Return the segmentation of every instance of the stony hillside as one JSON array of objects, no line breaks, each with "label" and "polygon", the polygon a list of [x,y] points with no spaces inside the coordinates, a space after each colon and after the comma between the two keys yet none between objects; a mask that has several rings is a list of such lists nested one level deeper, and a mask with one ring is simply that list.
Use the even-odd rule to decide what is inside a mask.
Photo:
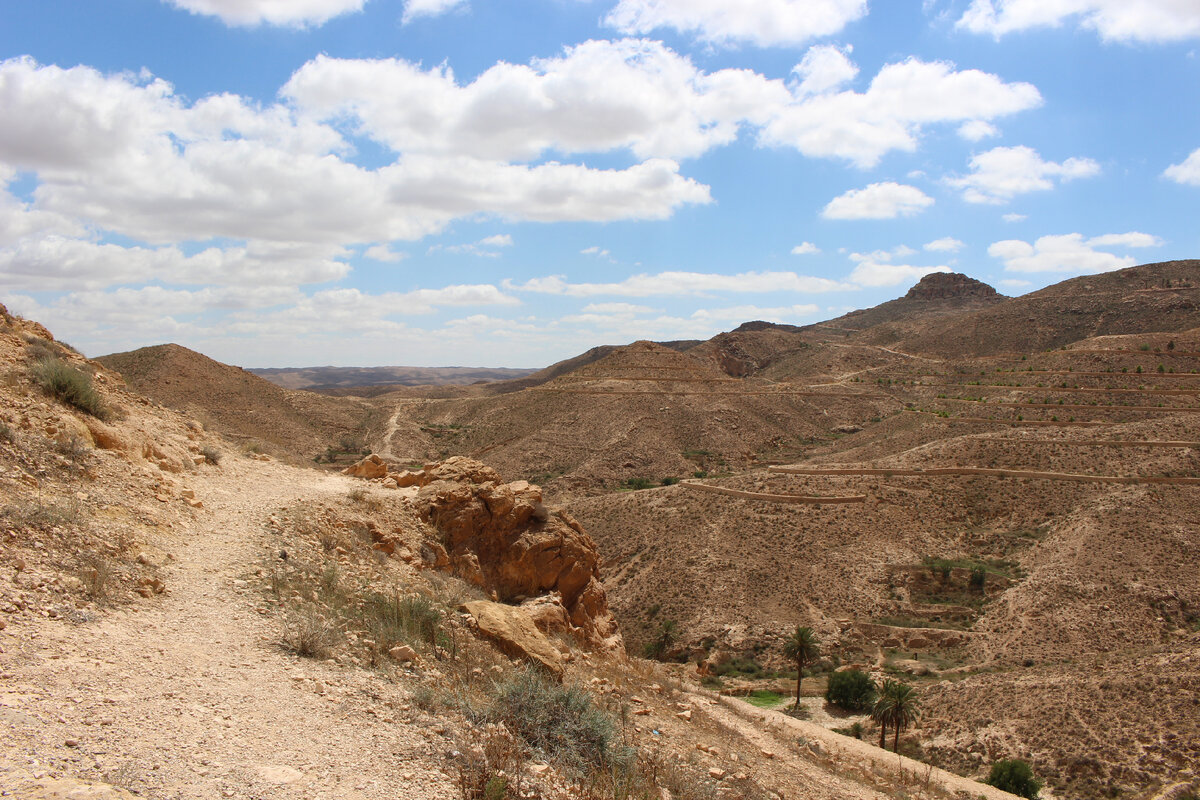
[{"label": "stony hillside", "polygon": [[223,364],[181,346],[169,344],[104,356],[96,360],[121,375],[132,388],[161,404],[182,411],[226,435],[241,441],[246,447],[306,461],[332,447],[358,450],[365,445],[372,410],[365,402],[351,398],[329,398],[308,392],[286,390],[245,370]]},{"label": "stony hillside", "polygon": [[451,800],[455,798],[749,798],[885,798],[974,796],[1011,800],[1010,794],[894,756],[836,732],[703,690],[689,669],[627,658],[608,608],[595,544],[570,514],[542,503],[538,486],[505,480],[486,464],[457,458],[416,471],[390,473],[380,458],[365,459],[345,475],[292,466],[244,449],[190,418],[127,389],[116,373],[65,348],[41,327],[0,309],[0,568],[0,717],[0,794],[29,800],[163,798],[312,798]]}]

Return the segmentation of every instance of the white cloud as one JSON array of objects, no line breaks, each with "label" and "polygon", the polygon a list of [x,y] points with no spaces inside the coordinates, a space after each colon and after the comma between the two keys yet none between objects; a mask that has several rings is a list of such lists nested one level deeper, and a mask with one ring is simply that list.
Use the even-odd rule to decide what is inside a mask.
[{"label": "white cloud", "polygon": [[892,219],[902,216],[907,217],[916,215],[934,203],[933,199],[916,187],[890,182],[873,183],[861,189],[848,191],[830,201],[821,212],[821,216],[827,219],[848,220],[875,219]]},{"label": "white cloud", "polygon": [[866,259],[859,261],[849,276],[850,281],[861,286],[870,287],[887,287],[916,281],[925,275],[936,272],[950,272],[951,268],[944,266],[919,266],[883,263]]},{"label": "white cloud", "polygon": [[944,237],[929,242],[922,246],[925,251],[945,252],[956,252],[965,246],[965,243],[952,237]]},{"label": "white cloud", "polygon": [[387,244],[381,244],[368,247],[364,253],[365,257],[375,261],[386,263],[397,263],[408,257],[408,253],[393,251]]},{"label": "white cloud", "polygon": [[1007,213],[1002,216],[1002,220],[1009,223],[1014,223],[1023,221],[1028,218],[1026,214],[1012,213]]},{"label": "white cloud", "polygon": [[402,20],[405,24],[421,16],[439,16],[465,4],[466,0],[406,0]]},{"label": "white cloud", "polygon": [[1094,237],[1087,241],[1088,246],[1139,248],[1163,246],[1163,240],[1156,236],[1139,232],[1131,232],[1120,234],[1106,234]]},{"label": "white cloud", "polygon": [[1081,234],[1051,235],[1040,237],[1033,244],[1020,240],[1005,240],[994,243],[988,248],[989,255],[1004,262],[1005,269],[1012,272],[1031,273],[1045,272],[1090,274],[1132,266],[1138,262],[1131,256],[1121,256],[1095,249],[1099,247],[1117,247],[1134,248],[1160,246],[1163,242],[1156,237],[1138,232],[1120,234],[1108,234],[1086,239]]},{"label": "white cloud", "polygon": [[676,162],[655,158],[625,169],[599,170],[555,161],[532,166],[449,154],[411,154],[379,169],[367,170],[341,158],[351,148],[331,126],[298,116],[283,105],[259,109],[230,96],[210,97],[188,106],[162,81],[103,75],[87,67],[41,67],[27,58],[0,63],[0,163],[37,174],[36,208],[142,241],[164,243],[217,237],[331,244],[410,240],[437,232],[454,219],[481,214],[543,221],[666,218],[680,202],[710,202],[709,188],[679,175]]},{"label": "white cloud", "polygon": [[801,79],[795,93],[799,96],[822,94],[841,87],[855,78],[860,70],[847,58],[851,48],[840,49],[831,45],[812,46],[806,53],[801,62],[793,68],[793,73]]},{"label": "white cloud", "polygon": [[154,248],[133,246],[129,247],[55,235],[23,238],[11,247],[0,248],[0,286],[31,291],[90,289],[153,281],[177,284],[216,284],[238,286],[303,285],[337,280],[348,274],[350,267],[341,260],[349,253],[336,246],[292,245],[255,241],[239,246],[222,248],[212,247],[188,256],[177,245]]},{"label": "white cloud", "polygon": [[782,323],[795,322],[813,315],[819,312],[819,306],[812,304],[797,304],[792,306],[774,307],[762,307],[754,305],[745,305],[714,309],[699,309],[691,314],[691,319],[715,322],[743,322],[751,320],[761,320]]},{"label": "white cloud", "polygon": [[366,0],[168,0],[172,5],[195,14],[217,16],[227,25],[240,26],[255,26],[263,23],[274,25],[301,27],[312,25],[320,25],[337,16],[361,10]]},{"label": "white cloud", "polygon": [[1065,181],[1098,175],[1101,169],[1095,161],[1085,158],[1069,158],[1061,163],[1044,161],[1036,151],[1026,146],[998,147],[975,156],[970,160],[971,174],[958,178],[948,178],[945,183],[963,191],[963,197],[967,202],[997,204],[1006,202],[1019,194],[1052,189],[1056,180]]},{"label": "white cloud", "polygon": [[606,314],[630,316],[655,312],[659,310],[644,305],[616,302],[608,303],[593,303],[583,306],[582,313],[589,314]]},{"label": "white cloud", "polygon": [[693,35],[699,40],[724,45],[744,42],[762,46],[797,45],[811,39],[838,33],[848,24],[864,16],[867,11],[867,0],[620,0],[606,19],[607,24],[625,33],[643,34],[666,28]]},{"label": "white cloud", "polygon": [[850,252],[849,259],[856,264],[849,277],[851,282],[860,286],[873,287],[892,286],[917,280],[927,274],[934,272],[951,272],[950,268],[944,265],[930,266],[921,266],[892,263],[894,258],[905,258],[917,252],[903,244],[890,250],[878,250],[867,253]]},{"label": "white cloud", "polygon": [[800,255],[817,254],[821,253],[821,249],[814,244],[806,241],[794,247],[790,251],[792,255]]},{"label": "white cloud", "polygon": [[1005,83],[996,76],[976,70],[956,71],[949,62],[924,62],[911,57],[904,62],[885,65],[862,94],[850,90],[803,97],[772,112],[762,124],[759,136],[761,144],[792,147],[811,157],[833,157],[845,159],[860,167],[872,167],[890,150],[914,151],[923,126],[943,122],[985,121],[1039,106],[1043,101],[1036,87],[1027,83]]},{"label": "white cloud", "polygon": [[991,123],[981,120],[970,120],[959,126],[958,133],[963,139],[973,142],[978,142],[985,138],[993,137],[999,135],[1000,131],[996,126]]},{"label": "white cloud", "polygon": [[495,258],[500,256],[497,248],[511,247],[515,244],[510,234],[497,234],[482,239],[473,243],[454,245],[435,245],[430,248],[430,252],[443,251],[455,254],[461,254]]},{"label": "white cloud", "polygon": [[1200,37],[1200,6],[1190,0],[973,0],[957,24],[975,33],[988,33],[998,38],[1007,33],[1041,27],[1056,27],[1077,18],[1082,27],[1095,30],[1104,40],[1149,42],[1172,41]]},{"label": "white cloud", "polygon": [[1027,83],[1005,83],[995,76],[974,70],[955,71],[950,63],[912,60],[884,66],[865,93],[833,90],[856,71],[843,52],[827,46],[812,47],[796,70],[801,80],[791,85],[742,68],[705,72],[660,42],[641,40],[589,41],[566,49],[561,57],[535,60],[528,66],[503,63],[490,67],[469,84],[459,84],[447,66],[426,69],[404,60],[347,60],[320,56],[301,67],[281,91],[307,116],[317,121],[350,121],[360,132],[401,153],[462,154],[484,159],[531,160],[550,151],[561,153],[602,152],[626,148],[639,157],[691,158],[736,140],[742,126],[754,126],[763,145],[794,148],[811,157],[837,157],[870,167],[891,149],[914,150],[924,124],[993,119],[1040,105],[1038,89]]},{"label": "white cloud", "polygon": [[1164,177],[1181,184],[1200,186],[1200,149],[1196,149],[1181,163],[1172,165],[1166,168],[1163,173]]},{"label": "white cloud", "polygon": [[793,272],[749,272],[730,275],[674,271],[635,275],[616,283],[571,283],[561,276],[552,276],[532,279],[521,284],[505,281],[504,289],[578,297],[605,295],[637,297],[695,295],[724,292],[748,293],[789,291],[807,293],[843,290],[854,287],[828,279],[798,275]]}]

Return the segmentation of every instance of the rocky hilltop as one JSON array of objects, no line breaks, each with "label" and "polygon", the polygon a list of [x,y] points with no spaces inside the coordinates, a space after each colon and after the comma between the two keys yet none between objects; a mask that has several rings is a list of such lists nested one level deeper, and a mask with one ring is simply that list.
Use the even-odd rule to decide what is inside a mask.
[{"label": "rocky hilltop", "polygon": [[906,293],[903,299],[921,301],[969,298],[1003,298],[991,286],[961,273],[938,273],[927,274]]}]

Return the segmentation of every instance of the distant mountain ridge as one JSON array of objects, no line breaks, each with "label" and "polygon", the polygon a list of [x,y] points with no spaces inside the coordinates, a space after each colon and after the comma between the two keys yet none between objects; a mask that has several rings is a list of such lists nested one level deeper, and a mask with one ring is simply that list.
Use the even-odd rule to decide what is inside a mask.
[{"label": "distant mountain ridge", "polygon": [[400,366],[356,367],[319,366],[296,368],[254,368],[246,370],[284,388],[321,392],[352,387],[399,386],[429,386],[462,385],[519,379],[534,373],[535,369],[473,367],[422,367]]}]

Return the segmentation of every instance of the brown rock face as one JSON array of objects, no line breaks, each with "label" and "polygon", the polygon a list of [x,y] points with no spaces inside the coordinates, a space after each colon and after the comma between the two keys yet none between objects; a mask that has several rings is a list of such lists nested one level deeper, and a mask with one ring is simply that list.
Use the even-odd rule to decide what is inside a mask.
[{"label": "brown rock face", "polygon": [[371,454],[353,465],[344,469],[343,473],[351,476],[369,479],[385,478],[388,473],[388,466],[377,454]]},{"label": "brown rock face", "polygon": [[994,297],[999,295],[995,289],[982,282],[960,273],[932,273],[925,276],[905,294],[906,299],[927,300],[967,297]]},{"label": "brown rock face", "polygon": [[536,618],[548,621],[565,615],[574,631],[592,646],[619,649],[624,646],[599,579],[599,556],[594,543],[575,520],[562,511],[550,512],[542,503],[541,488],[524,481],[502,484],[496,471],[470,459],[457,457],[425,469],[414,483],[421,486],[415,504],[423,519],[440,533],[451,570],[508,603],[555,593],[557,597],[543,602],[562,605],[563,615],[542,608]]},{"label": "brown rock face", "polygon": [[537,627],[529,615],[521,608],[485,601],[473,601],[463,605],[462,609],[472,615],[480,632],[492,639],[506,652],[513,656],[536,662],[556,677],[561,679],[563,672],[562,656],[549,640]]}]

